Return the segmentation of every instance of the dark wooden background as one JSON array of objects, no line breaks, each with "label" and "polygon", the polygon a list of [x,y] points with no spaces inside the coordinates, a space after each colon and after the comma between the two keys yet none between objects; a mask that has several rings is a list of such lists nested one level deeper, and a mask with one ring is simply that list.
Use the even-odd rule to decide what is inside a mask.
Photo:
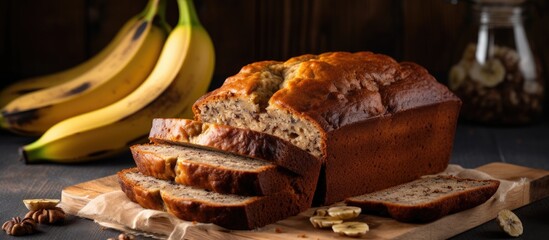
[{"label": "dark wooden background", "polygon": [[[443,82],[452,63],[452,55],[466,18],[467,7],[463,2],[455,6],[444,0],[224,0],[196,0],[197,9],[202,22],[211,35],[216,49],[217,58],[215,76],[220,80],[235,73],[245,64],[253,61],[270,59],[281,60],[303,53],[318,53],[328,51],[357,51],[366,50],[387,54],[399,60],[414,61],[424,66]],[[85,60],[105,46],[127,19],[141,11],[148,0],[0,0],[0,68],[1,86],[23,78],[62,70]],[[542,44],[549,44],[549,2],[542,0],[534,0],[537,8],[536,40]],[[173,24],[177,18],[176,1],[169,0],[169,20]],[[542,56],[549,61],[549,47],[542,47]],[[545,69],[549,68],[546,60]]]}]

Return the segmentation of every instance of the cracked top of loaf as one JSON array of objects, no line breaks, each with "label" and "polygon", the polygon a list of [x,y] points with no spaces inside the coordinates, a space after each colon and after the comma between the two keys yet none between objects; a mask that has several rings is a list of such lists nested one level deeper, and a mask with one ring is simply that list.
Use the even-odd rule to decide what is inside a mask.
[{"label": "cracked top of loaf", "polygon": [[285,62],[271,61],[256,62],[243,67],[238,74],[227,78],[223,86],[206,95],[195,104],[195,114],[199,113],[196,105],[209,101],[214,101],[232,98],[254,103],[256,112],[261,112],[268,108],[278,108],[285,109],[296,115],[304,117],[314,121],[327,131],[336,129],[348,124],[374,117],[393,113],[418,107],[446,101],[460,101],[457,97],[441,84],[421,66],[408,62],[399,63],[390,57],[385,55],[368,52],[330,52],[317,55],[304,55],[292,58]]},{"label": "cracked top of loaf", "polygon": [[399,112],[450,101],[460,105],[460,100],[422,67],[416,64],[407,62],[399,63],[386,55],[363,52],[352,53],[344,52],[331,52],[318,55],[304,55],[292,58],[284,62],[272,61],[256,62],[243,67],[237,74],[228,78],[221,87],[205,95],[194,104],[193,109],[196,119],[205,122],[220,123],[232,126],[249,129],[274,135],[284,139],[318,157],[325,157],[328,133],[348,125],[390,115]]}]

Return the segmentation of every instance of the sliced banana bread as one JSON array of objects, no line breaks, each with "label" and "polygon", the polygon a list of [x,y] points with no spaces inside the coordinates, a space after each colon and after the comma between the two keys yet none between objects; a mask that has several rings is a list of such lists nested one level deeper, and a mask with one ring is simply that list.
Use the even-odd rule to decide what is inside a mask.
[{"label": "sliced banana bread", "polygon": [[200,122],[186,119],[166,118],[158,118],[153,120],[149,136],[150,141],[158,143],[185,144],[193,144],[222,150],[246,156],[262,159],[273,162],[280,166],[302,175],[318,167],[320,163],[315,157],[305,151],[286,141],[272,135],[241,128],[230,127],[232,126]]},{"label": "sliced banana bread", "polygon": [[227,79],[221,87],[205,95],[194,104],[193,109],[196,120],[245,128],[277,136],[309,152],[323,161],[323,167],[317,192],[317,199],[320,203],[329,204],[353,196],[371,192],[414,180],[420,176],[440,172],[446,168],[451,153],[458,114],[461,104],[460,100],[421,66],[411,63],[399,63],[387,56],[368,52],[349,53],[345,52],[333,52],[317,55],[305,55],[292,58],[285,62],[266,61],[249,64],[241,69],[239,73]]},{"label": "sliced banana bread", "polygon": [[131,200],[146,208],[158,210],[164,210],[184,220],[211,223],[230,229],[254,229],[286,218],[308,209],[309,205],[295,194],[288,192],[281,192],[268,196],[243,196],[217,193],[180,184],[176,184],[170,181],[162,180],[139,173],[137,168],[121,170],[118,174],[118,178],[121,188]]},{"label": "sliced banana bread", "polygon": [[165,180],[170,180],[182,184],[199,187],[221,193],[244,195],[270,195],[282,191],[288,191],[293,192],[292,180],[299,179],[298,175],[278,167],[274,163],[263,160],[222,152],[185,146],[161,144],[141,144],[131,146],[131,152],[138,168],[142,174]]},{"label": "sliced banana bread", "polygon": [[408,222],[428,222],[436,220],[451,213],[457,212],[471,208],[486,202],[497,190],[499,186],[499,181],[495,180],[482,180],[466,179],[449,176],[430,176],[383,190],[359,196],[347,198],[345,202],[349,205],[361,207],[363,212],[387,215],[399,221]]}]

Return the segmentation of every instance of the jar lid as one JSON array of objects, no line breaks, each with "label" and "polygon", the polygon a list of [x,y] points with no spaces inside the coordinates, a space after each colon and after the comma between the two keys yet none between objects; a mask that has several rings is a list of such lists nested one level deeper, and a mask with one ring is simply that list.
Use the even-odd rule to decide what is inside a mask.
[{"label": "jar lid", "polygon": [[520,5],[525,3],[529,1],[530,0],[449,0],[451,3],[456,4],[461,1],[466,2],[474,3],[476,4],[495,5]]},{"label": "jar lid", "polygon": [[472,0],[472,2],[480,4],[499,5],[520,5],[528,1],[529,0]]}]

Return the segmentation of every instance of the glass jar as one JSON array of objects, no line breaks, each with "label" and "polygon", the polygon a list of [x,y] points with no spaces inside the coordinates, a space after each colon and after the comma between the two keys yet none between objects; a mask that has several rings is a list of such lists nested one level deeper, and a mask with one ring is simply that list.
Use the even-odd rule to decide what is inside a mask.
[{"label": "glass jar", "polygon": [[531,27],[531,6],[527,1],[484,0],[469,1],[469,16],[466,30],[462,32],[462,38],[454,63],[449,72],[448,87],[462,99],[461,117],[466,120],[488,124],[505,125],[514,125],[534,122],[541,117],[543,108],[544,86],[544,79],[542,75],[542,65],[540,61],[539,52],[535,50]]}]

